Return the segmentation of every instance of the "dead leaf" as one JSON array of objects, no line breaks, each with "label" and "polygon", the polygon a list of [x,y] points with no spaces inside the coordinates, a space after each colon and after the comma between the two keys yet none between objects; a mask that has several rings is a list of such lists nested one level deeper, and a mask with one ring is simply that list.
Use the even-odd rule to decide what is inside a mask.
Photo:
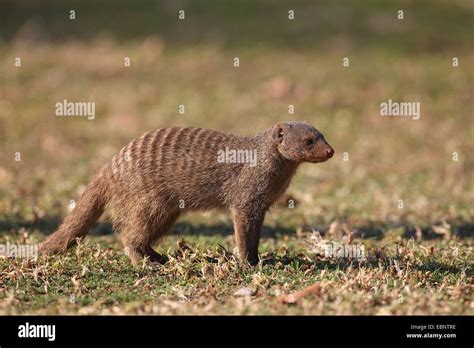
[{"label": "dead leaf", "polygon": [[134,286],[137,286],[143,283],[148,277],[146,275],[145,277],[138,279],[134,284]]},{"label": "dead leaf", "polygon": [[244,287],[234,292],[233,296],[240,297],[249,297],[254,296],[256,292],[252,289],[248,287]]},{"label": "dead leaf", "polygon": [[288,304],[296,304],[301,298],[306,297],[310,295],[314,295],[316,296],[320,294],[321,287],[319,283],[316,283],[312,285],[305,288],[304,289],[294,293],[286,295],[280,296],[279,300],[281,303]]}]

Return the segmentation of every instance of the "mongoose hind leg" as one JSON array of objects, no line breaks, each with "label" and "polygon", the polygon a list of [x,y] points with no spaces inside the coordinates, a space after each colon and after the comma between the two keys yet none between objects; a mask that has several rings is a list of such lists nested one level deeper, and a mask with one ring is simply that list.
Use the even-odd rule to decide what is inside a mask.
[{"label": "mongoose hind leg", "polygon": [[158,214],[152,219],[154,222],[151,228],[152,229],[151,240],[150,245],[154,245],[158,244],[161,239],[167,234],[180,215],[180,211],[169,211],[169,208],[165,208],[163,213]]},{"label": "mongoose hind leg", "polygon": [[243,208],[233,208],[232,213],[234,224],[234,229],[235,237],[240,259],[243,260],[247,260],[251,265],[255,265],[259,263],[258,250],[258,246],[260,238],[261,230],[265,214],[265,210],[261,211],[252,209],[248,206]]},{"label": "mongoose hind leg", "polygon": [[151,227],[148,223],[144,222],[139,219],[130,219],[122,226],[120,236],[121,234],[121,240],[123,244],[125,253],[130,258],[133,265],[139,265],[144,258],[148,258],[148,261],[153,262],[159,262],[159,254],[154,251],[150,246],[153,234]]},{"label": "mongoose hind leg", "polygon": [[140,264],[144,259],[146,262],[163,264],[167,262],[168,258],[158,253],[150,246],[138,246],[132,243],[128,243],[123,240],[124,248],[125,252],[130,259],[133,265],[136,266]]},{"label": "mongoose hind leg", "polygon": [[180,213],[167,213],[166,215],[160,214],[146,220],[142,218],[137,218],[127,221],[127,222],[121,233],[122,237],[122,242],[129,257],[135,266],[145,258],[150,262],[163,264],[168,261],[167,257],[163,256],[155,251],[152,246],[158,243],[161,238],[167,233],[178,217]]},{"label": "mongoose hind leg", "polygon": [[145,250],[145,257],[148,257],[149,261],[153,263],[165,264],[168,260],[168,258],[167,257],[162,255],[157,252],[150,246]]}]

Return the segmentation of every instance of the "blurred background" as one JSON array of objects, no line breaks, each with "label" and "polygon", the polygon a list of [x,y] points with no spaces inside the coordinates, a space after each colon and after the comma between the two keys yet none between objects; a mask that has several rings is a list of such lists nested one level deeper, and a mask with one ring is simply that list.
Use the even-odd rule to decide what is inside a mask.
[{"label": "blurred background", "polygon": [[[0,0],[0,230],[9,231],[25,226],[50,234],[65,214],[71,199],[76,199],[95,171],[132,139],[151,129],[172,126],[198,126],[249,135],[284,120],[306,120],[321,130],[337,155],[327,163],[302,167],[284,199],[267,217],[266,225],[294,230],[302,226],[318,226],[323,230],[336,220],[361,231],[383,233],[394,226],[410,236],[418,229],[427,234],[437,232],[433,225],[441,225],[460,235],[472,235],[474,210],[473,154],[473,1],[363,1],[199,1],[54,1]],[[421,102],[421,119],[381,117],[379,104],[388,100]],[[55,103],[64,101],[95,102],[95,119],[55,116]],[[186,218],[212,225],[221,223],[231,229],[229,215],[213,212]],[[296,200],[296,207],[290,210],[284,200]],[[289,10],[294,10],[294,20],[287,19]],[[125,57],[130,57],[130,67],[123,66]],[[453,56],[459,59],[459,67],[453,67]],[[180,9],[184,10],[185,20],[178,19]],[[21,67],[14,66],[16,57],[21,58]],[[234,57],[239,57],[240,67],[234,67]],[[349,66],[343,67],[343,57],[349,58]],[[288,114],[288,105],[294,105],[294,114]],[[179,105],[185,105],[185,114],[180,114]],[[459,161],[453,161],[453,152],[458,152]],[[69,18],[71,9],[75,11],[75,20]],[[345,152],[350,156],[348,161],[342,160]]]}]

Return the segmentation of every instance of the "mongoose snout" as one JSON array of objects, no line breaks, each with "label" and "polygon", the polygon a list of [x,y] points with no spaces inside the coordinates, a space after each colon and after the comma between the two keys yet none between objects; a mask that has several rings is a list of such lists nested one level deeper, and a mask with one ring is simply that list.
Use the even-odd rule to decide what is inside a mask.
[{"label": "mongoose snout", "polygon": [[330,158],[334,155],[334,151],[333,148],[329,147],[331,148],[327,148],[326,151],[327,156],[328,160]]},{"label": "mongoose snout", "polygon": [[162,263],[166,260],[154,250],[153,246],[167,233],[178,218],[190,211],[225,208],[231,211],[234,224],[234,231],[239,257],[251,264],[258,263],[258,247],[262,225],[267,210],[286,190],[299,165],[305,162],[324,162],[333,156],[334,151],[319,131],[308,123],[293,121],[279,123],[252,136],[240,136],[213,130],[187,127],[162,128],[149,132],[133,140],[100,169],[88,185],[75,207],[57,230],[40,247],[41,253],[53,253],[67,250],[77,239],[85,236],[107,206],[112,208],[114,229],[118,230],[126,253],[135,265],[146,257],[149,261]]}]

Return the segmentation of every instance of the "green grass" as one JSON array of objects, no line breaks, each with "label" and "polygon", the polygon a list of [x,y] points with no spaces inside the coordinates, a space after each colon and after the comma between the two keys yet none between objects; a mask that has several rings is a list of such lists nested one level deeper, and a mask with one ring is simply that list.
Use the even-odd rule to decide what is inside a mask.
[{"label": "green grass", "polygon": [[[0,309],[3,314],[33,313],[38,314],[467,314],[472,313],[472,289],[469,283],[472,279],[472,248],[457,239],[418,243],[412,240],[386,238],[381,241],[363,241],[369,253],[368,260],[332,259],[313,254],[301,241],[309,237],[301,233],[298,238],[294,235],[263,239],[262,247],[262,263],[254,268],[239,263],[228,249],[215,242],[231,246],[230,236],[215,238],[185,238],[196,242],[187,242],[176,236],[170,236],[159,249],[170,258],[165,266],[133,268],[117,243],[108,236],[89,241],[65,255],[29,260],[10,260],[1,264],[3,294]],[[296,305],[283,304],[279,298],[314,283],[320,284],[322,290],[316,295],[302,298]],[[249,288],[253,296],[239,297],[234,295],[240,288]]]},{"label": "green grass", "polygon": [[[213,128],[241,134],[252,134],[279,121],[291,119],[306,120],[320,129],[337,153],[328,163],[302,166],[282,200],[267,214],[260,251],[263,262],[254,269],[238,263],[233,256],[232,222],[225,212],[210,212],[185,216],[156,250],[169,256],[170,262],[160,268],[132,268],[110,226],[108,211],[83,245],[66,254],[37,260],[0,259],[0,313],[7,314],[106,314],[141,313],[180,314],[473,314],[472,287],[473,278],[474,178],[472,103],[472,6],[465,2],[401,2],[391,6],[374,1],[365,5],[321,3],[317,8],[302,0],[294,4],[298,21],[283,24],[278,15],[287,13],[288,3],[261,1],[230,10],[216,1],[208,8],[189,2],[185,27],[166,18],[178,10],[172,5],[159,5],[155,14],[146,2],[139,2],[124,28],[120,19],[128,5],[119,4],[108,14],[77,4],[82,22],[65,25],[59,14],[64,10],[56,1],[44,12],[25,1],[3,23],[0,56],[0,243],[39,243],[55,229],[67,213],[70,199],[77,199],[94,172],[130,140],[151,129],[175,125]],[[368,260],[333,259],[311,252],[309,231],[320,231],[324,241],[362,243],[369,252]],[[381,118],[378,104],[389,100],[421,102],[421,120]],[[54,116],[54,104],[63,100],[96,102],[96,120],[61,118]],[[303,298],[295,305],[281,304],[280,297],[315,283],[321,284],[321,293]],[[238,298],[232,294],[247,286],[254,296]],[[392,20],[397,8],[405,8],[405,22]],[[22,57],[22,68],[13,68],[14,57]],[[132,67],[123,67],[124,56],[131,57]],[[233,57],[240,57],[241,68],[232,67]],[[350,57],[350,68],[342,67],[342,57]],[[294,210],[285,203],[289,197],[297,201]],[[451,59],[459,56],[460,67],[452,68]],[[186,115],[178,114],[179,104],[186,105]],[[288,115],[288,104],[295,105],[295,115]],[[453,152],[459,153],[459,161],[452,161]],[[14,161],[16,152],[21,152],[21,161]],[[349,152],[349,161],[343,161],[343,152]],[[24,24],[35,14],[36,22]],[[405,207],[396,206],[401,198]]]}]

